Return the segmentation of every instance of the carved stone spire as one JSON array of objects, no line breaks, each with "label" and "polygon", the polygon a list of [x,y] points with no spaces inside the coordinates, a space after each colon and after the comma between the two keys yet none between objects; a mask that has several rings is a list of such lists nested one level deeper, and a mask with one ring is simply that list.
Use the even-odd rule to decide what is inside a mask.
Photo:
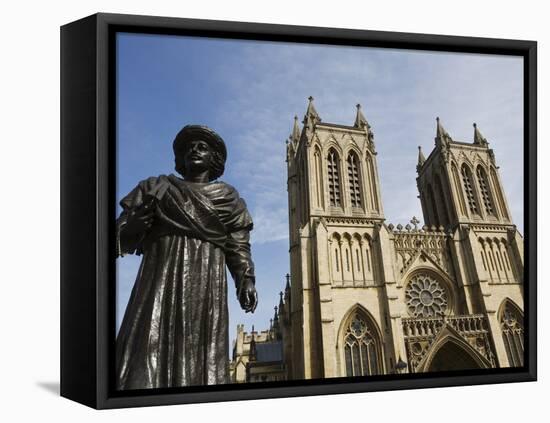
[{"label": "carved stone spire", "polygon": [[473,123],[474,131],[474,144],[479,145],[486,146],[489,144],[488,143],[485,137],[483,137],[483,136],[477,127],[477,123]]},{"label": "carved stone spire", "polygon": [[279,322],[279,317],[278,308],[276,305],[274,308],[275,312],[273,320],[273,331],[276,339],[280,339],[281,337],[280,327]]},{"label": "carved stone spire", "polygon": [[289,163],[294,157],[296,151],[295,144],[291,141],[291,137],[288,138],[286,142],[286,162]]},{"label": "carved stone spire", "polygon": [[371,151],[374,151],[374,134],[372,130],[370,125],[362,112],[360,103],[356,105],[357,110],[354,125],[355,128],[362,129],[366,131],[367,135],[370,145]]},{"label": "carved stone spire", "polygon": [[257,353],[256,348],[255,336],[254,325],[252,325],[251,337],[249,355],[249,361],[255,361]]},{"label": "carved stone spire", "polygon": [[308,98],[309,102],[308,107],[305,114],[303,123],[308,129],[312,129],[313,125],[313,124],[317,123],[321,121],[321,119],[314,106],[313,102],[314,98],[311,96]]},{"label": "carved stone spire", "polygon": [[301,135],[300,128],[297,116],[295,114],[293,127],[292,131],[290,135],[286,141],[287,153],[286,162],[290,162],[292,158],[293,158],[298,147],[298,143]]},{"label": "carved stone spire", "polygon": [[419,153],[418,154],[418,159],[417,168],[416,168],[419,173],[421,169],[426,160],[426,159],[422,151],[421,146],[418,146]]},{"label": "carved stone spire", "polygon": [[441,123],[439,117],[437,117],[436,120],[437,123],[436,128],[436,135],[435,142],[436,140],[436,145],[446,144],[450,141],[452,141],[452,139]]},{"label": "carved stone spire", "polygon": [[286,284],[284,294],[284,299],[287,304],[287,310],[289,310],[289,306],[290,292],[291,291],[290,284],[290,275],[288,272],[285,276],[286,280]]},{"label": "carved stone spire", "polygon": [[292,132],[290,136],[290,140],[296,145],[298,142],[300,138],[300,128],[298,118],[295,114],[294,121],[294,123]]},{"label": "carved stone spire", "polygon": [[362,112],[360,103],[359,105],[358,103],[356,106],[357,109],[354,127],[363,129],[364,128],[369,127],[369,125],[365,117]]}]

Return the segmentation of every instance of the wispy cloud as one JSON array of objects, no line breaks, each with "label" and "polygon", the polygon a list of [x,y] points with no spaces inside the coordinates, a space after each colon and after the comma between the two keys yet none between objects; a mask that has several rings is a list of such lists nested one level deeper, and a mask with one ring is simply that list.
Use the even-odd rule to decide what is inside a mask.
[{"label": "wispy cloud", "polygon": [[[414,215],[422,217],[415,179],[417,145],[422,145],[427,154],[432,149],[435,132],[435,117],[440,116],[452,136],[457,140],[471,141],[473,134],[472,122],[476,121],[496,150],[499,163],[507,172],[503,176],[514,216],[519,227],[523,228],[522,201],[522,185],[516,176],[522,172],[522,71],[520,59],[501,56],[439,53],[301,45],[285,45],[270,43],[249,43],[217,70],[234,95],[229,106],[221,110],[222,122],[227,125],[235,124],[234,150],[236,157],[231,177],[244,179],[244,193],[250,198],[255,217],[271,228],[287,227],[286,200],[286,166],[284,162],[284,141],[290,132],[293,114],[303,115],[307,96],[312,95],[316,98],[316,107],[324,121],[348,124],[353,123],[355,103],[361,102],[375,133],[383,200],[386,217],[391,221],[407,221]],[[259,229],[263,232],[256,242],[282,239],[278,231]]]}]

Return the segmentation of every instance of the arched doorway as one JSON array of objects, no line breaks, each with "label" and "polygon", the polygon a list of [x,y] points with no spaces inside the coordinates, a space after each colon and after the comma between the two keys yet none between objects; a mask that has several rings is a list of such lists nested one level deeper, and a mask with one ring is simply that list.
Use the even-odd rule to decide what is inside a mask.
[{"label": "arched doorway", "polygon": [[455,370],[466,370],[483,368],[473,356],[463,348],[454,342],[446,342],[434,355],[428,368],[428,372],[433,372]]}]

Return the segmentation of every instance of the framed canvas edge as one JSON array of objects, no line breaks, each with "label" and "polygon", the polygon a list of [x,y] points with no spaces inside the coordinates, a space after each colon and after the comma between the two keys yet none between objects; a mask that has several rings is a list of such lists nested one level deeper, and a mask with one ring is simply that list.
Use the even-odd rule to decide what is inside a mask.
[{"label": "framed canvas edge", "polygon": [[[96,247],[96,278],[94,303],[96,327],[94,343],[96,348],[95,375],[95,401],[79,401],[96,408],[113,408],[300,396],[393,390],[530,381],[537,380],[536,332],[536,116],[536,42],[530,41],[423,34],[265,24],[100,13],[92,16],[96,22],[96,109],[97,113],[95,141],[96,153],[96,239],[90,240]],[[109,329],[113,300],[110,296],[109,283],[112,279],[114,264],[109,253],[112,249],[109,243],[113,223],[109,210],[114,194],[109,187],[115,172],[114,151],[114,122],[110,120],[109,107],[116,95],[110,88],[112,74],[108,71],[115,58],[113,51],[109,49],[109,38],[116,28],[145,28],[155,32],[201,31],[227,37],[256,39],[269,36],[280,40],[344,44],[355,43],[380,47],[523,55],[525,72],[524,127],[526,175],[525,181],[526,231],[526,289],[528,329],[527,367],[514,372],[479,375],[443,377],[415,377],[367,382],[353,382],[333,384],[309,384],[301,386],[275,386],[241,389],[235,388],[213,392],[111,396],[108,383],[108,361],[110,344]]]},{"label": "framed canvas edge", "polygon": [[[60,168],[60,341],[60,392],[62,396],[92,407],[97,407],[97,327],[96,322],[98,311],[96,300],[97,284],[96,251],[97,209],[95,176],[97,172],[95,148],[97,137],[96,105],[97,101],[97,44],[95,40],[97,32],[97,16],[91,16],[62,27],[60,33],[61,54],[60,97],[60,151],[61,155]],[[80,208],[74,207],[75,202],[79,204]]]}]

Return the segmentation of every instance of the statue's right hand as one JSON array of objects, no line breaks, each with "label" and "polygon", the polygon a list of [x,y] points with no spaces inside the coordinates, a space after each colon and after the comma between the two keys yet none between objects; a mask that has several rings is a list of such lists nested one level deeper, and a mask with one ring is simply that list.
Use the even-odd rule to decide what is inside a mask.
[{"label": "statue's right hand", "polygon": [[154,215],[154,208],[152,204],[144,204],[144,205],[131,211],[128,216],[125,228],[126,233],[135,234],[143,233],[150,229],[153,223]]}]

